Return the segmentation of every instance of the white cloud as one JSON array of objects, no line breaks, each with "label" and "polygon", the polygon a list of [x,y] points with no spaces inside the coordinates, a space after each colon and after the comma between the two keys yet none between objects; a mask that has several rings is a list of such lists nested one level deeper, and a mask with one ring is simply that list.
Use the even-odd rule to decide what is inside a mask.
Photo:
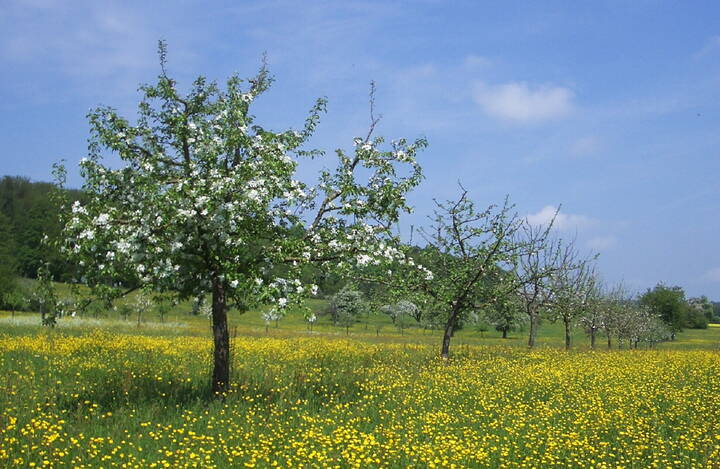
[{"label": "white cloud", "polygon": [[561,231],[577,230],[589,227],[597,223],[593,218],[582,215],[558,212],[558,208],[551,205],[547,205],[538,212],[534,214],[530,214],[526,218],[529,223],[533,225],[547,225],[554,219],[553,227]]},{"label": "white cloud", "polygon": [[571,113],[573,109],[573,103],[574,93],[568,88],[547,85],[531,86],[524,82],[513,82],[497,85],[490,85],[480,82],[475,85],[473,96],[476,103],[480,105],[488,115],[505,120],[523,123],[536,122],[563,117]]},{"label": "white cloud", "polygon": [[702,276],[703,280],[720,283],[720,267],[716,267],[709,270]]},{"label": "white cloud", "polygon": [[591,249],[595,251],[600,251],[610,249],[617,245],[617,238],[611,234],[607,236],[600,236],[591,238],[587,242],[587,246]]}]

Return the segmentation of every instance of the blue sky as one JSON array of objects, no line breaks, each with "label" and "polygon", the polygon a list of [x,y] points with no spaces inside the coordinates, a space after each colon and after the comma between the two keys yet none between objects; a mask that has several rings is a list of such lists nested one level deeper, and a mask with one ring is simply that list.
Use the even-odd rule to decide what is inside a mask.
[{"label": "blue sky", "polygon": [[403,225],[420,224],[432,208],[432,198],[453,198],[460,180],[480,206],[499,201],[509,193],[520,213],[540,221],[562,203],[558,227],[564,236],[576,236],[581,247],[600,251],[599,268],[609,283],[622,280],[638,291],[661,282],[683,286],[690,296],[705,294],[720,301],[720,3],[713,1],[492,1],[350,1],[120,2],[29,0],[0,0],[0,174],[16,174],[49,181],[51,164],[64,157],[71,167],[70,185],[81,186],[76,164],[86,153],[87,111],[98,104],[112,105],[129,117],[134,114],[138,84],[153,81],[159,72],[156,54],[157,39],[169,41],[169,72],[185,84],[200,73],[220,81],[234,72],[251,76],[265,51],[277,83],[258,103],[257,116],[270,128],[298,127],[317,96],[328,96],[330,108],[313,142],[319,148],[349,147],[353,137],[364,133],[368,123],[367,93],[371,79],[377,83],[377,110],[384,116],[378,131],[389,138],[426,136],[431,146],[419,156],[428,180],[412,197],[417,213]]}]

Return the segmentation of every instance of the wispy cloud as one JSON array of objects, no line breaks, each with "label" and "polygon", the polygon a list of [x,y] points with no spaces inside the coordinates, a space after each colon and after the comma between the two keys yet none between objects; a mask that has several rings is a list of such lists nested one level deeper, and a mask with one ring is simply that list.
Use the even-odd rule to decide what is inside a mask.
[{"label": "wispy cloud", "polygon": [[[89,74],[107,76],[127,68],[142,68],[154,59],[154,49],[142,54],[148,48],[141,17],[126,9],[112,8],[112,5],[95,6],[92,2],[74,7],[50,2],[33,2],[11,9],[10,16],[25,20],[23,28],[15,28],[6,22],[9,27],[0,38],[0,52],[5,58],[20,62],[49,62],[69,74]],[[79,20],[81,11],[83,19]]]},{"label": "wispy cloud", "polygon": [[496,85],[489,85],[479,81],[475,86],[473,96],[476,103],[481,106],[488,115],[505,120],[521,123],[539,122],[566,116],[572,112],[574,95],[573,91],[565,87],[546,85],[533,85],[523,82],[513,82]]},{"label": "wispy cloud", "polygon": [[600,236],[594,237],[588,240],[586,244],[591,250],[598,251],[602,251],[610,249],[616,246],[618,241],[614,235],[609,235],[605,236]]},{"label": "wispy cloud", "polygon": [[536,213],[528,215],[526,218],[529,223],[535,225],[547,225],[553,221],[553,227],[561,231],[567,231],[584,229],[592,226],[596,224],[596,220],[590,217],[583,215],[559,212],[557,207],[548,204]]}]

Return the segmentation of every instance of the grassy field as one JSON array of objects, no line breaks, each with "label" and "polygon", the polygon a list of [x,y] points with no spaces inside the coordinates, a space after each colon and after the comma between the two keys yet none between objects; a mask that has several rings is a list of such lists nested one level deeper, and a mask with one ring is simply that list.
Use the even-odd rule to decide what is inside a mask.
[{"label": "grassy field", "polygon": [[[666,468],[720,467],[720,327],[681,333],[676,341],[652,350],[588,351],[586,338],[578,330],[574,351],[561,351],[562,331],[553,324],[542,325],[539,349],[527,351],[524,332],[503,341],[497,332],[460,331],[454,339],[454,356],[446,362],[438,358],[439,332],[412,328],[400,333],[386,317],[376,316],[351,328],[348,336],[324,315],[310,332],[298,310],[266,330],[259,313],[231,314],[233,341],[232,391],[222,400],[207,395],[211,349],[209,319],[187,314],[189,307],[182,305],[161,323],[155,313],[125,321],[115,317],[62,318],[55,330],[39,327],[39,315],[0,313],[0,427],[0,467],[477,467],[500,468],[527,467]],[[325,303],[316,300],[308,306],[320,312]]]},{"label": "grassy field", "polygon": [[[341,337],[375,343],[399,343],[440,344],[441,330],[427,330],[415,325],[400,331],[385,314],[374,314],[364,317],[347,331],[342,327],[333,326],[330,316],[324,313],[328,302],[324,300],[308,300],[307,306],[318,313],[318,320],[311,331],[300,310],[292,310],[279,322],[266,324],[257,310],[241,314],[232,310],[229,315],[229,326],[233,336],[274,337]],[[59,319],[57,330],[63,334],[70,335],[84,334],[97,329],[132,334],[155,336],[186,336],[209,337],[211,324],[209,318],[190,314],[191,304],[181,304],[165,316],[162,323],[158,312],[150,311],[139,319],[133,315],[124,320],[115,312],[103,312],[96,317],[91,314],[81,317]],[[501,333],[494,330],[480,331],[473,325],[457,332],[453,340],[453,346],[478,345],[527,346],[527,330],[513,331],[507,339],[502,339]],[[699,349],[720,350],[720,325],[712,324],[705,330],[688,329],[678,334],[676,341],[657,344],[658,349]],[[43,330],[40,326],[40,316],[36,313],[14,313],[0,310],[0,332],[15,335],[33,335]],[[562,325],[544,321],[540,328],[537,341],[539,347],[564,347],[564,332]],[[578,350],[589,350],[589,339],[579,327],[573,334],[573,347]],[[597,349],[607,348],[604,337],[598,337]]]}]

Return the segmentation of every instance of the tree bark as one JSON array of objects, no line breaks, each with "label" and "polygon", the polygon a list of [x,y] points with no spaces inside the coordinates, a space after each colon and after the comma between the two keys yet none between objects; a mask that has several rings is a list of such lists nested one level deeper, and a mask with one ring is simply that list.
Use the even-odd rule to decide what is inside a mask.
[{"label": "tree bark", "polygon": [[536,313],[532,313],[530,316],[530,327],[528,345],[531,348],[535,346],[538,324],[538,318]]},{"label": "tree bark", "polygon": [[227,319],[227,300],[226,295],[222,281],[218,278],[213,278],[212,305],[212,321],[214,345],[214,363],[212,379],[212,390],[213,394],[221,394],[229,391],[230,366],[230,343]]},{"label": "tree bark", "polygon": [[444,331],[442,346],[441,351],[441,357],[447,359],[449,356],[449,348],[451,339],[453,335],[457,319],[458,313],[457,309],[454,307],[447,322]]},{"label": "tree bark", "polygon": [[612,345],[611,335],[608,332],[607,337],[607,345],[608,349],[611,349]]},{"label": "tree bark", "polygon": [[590,338],[591,336],[591,348],[594,349],[595,349],[596,345],[596,331],[593,327],[593,329],[591,329],[591,333]]},{"label": "tree bark", "polygon": [[571,336],[570,325],[570,321],[566,320],[564,321],[565,331],[565,350],[570,350],[571,344]]},{"label": "tree bark", "polygon": [[507,328],[503,328],[502,331],[502,337],[503,339],[507,339],[508,330]]}]

